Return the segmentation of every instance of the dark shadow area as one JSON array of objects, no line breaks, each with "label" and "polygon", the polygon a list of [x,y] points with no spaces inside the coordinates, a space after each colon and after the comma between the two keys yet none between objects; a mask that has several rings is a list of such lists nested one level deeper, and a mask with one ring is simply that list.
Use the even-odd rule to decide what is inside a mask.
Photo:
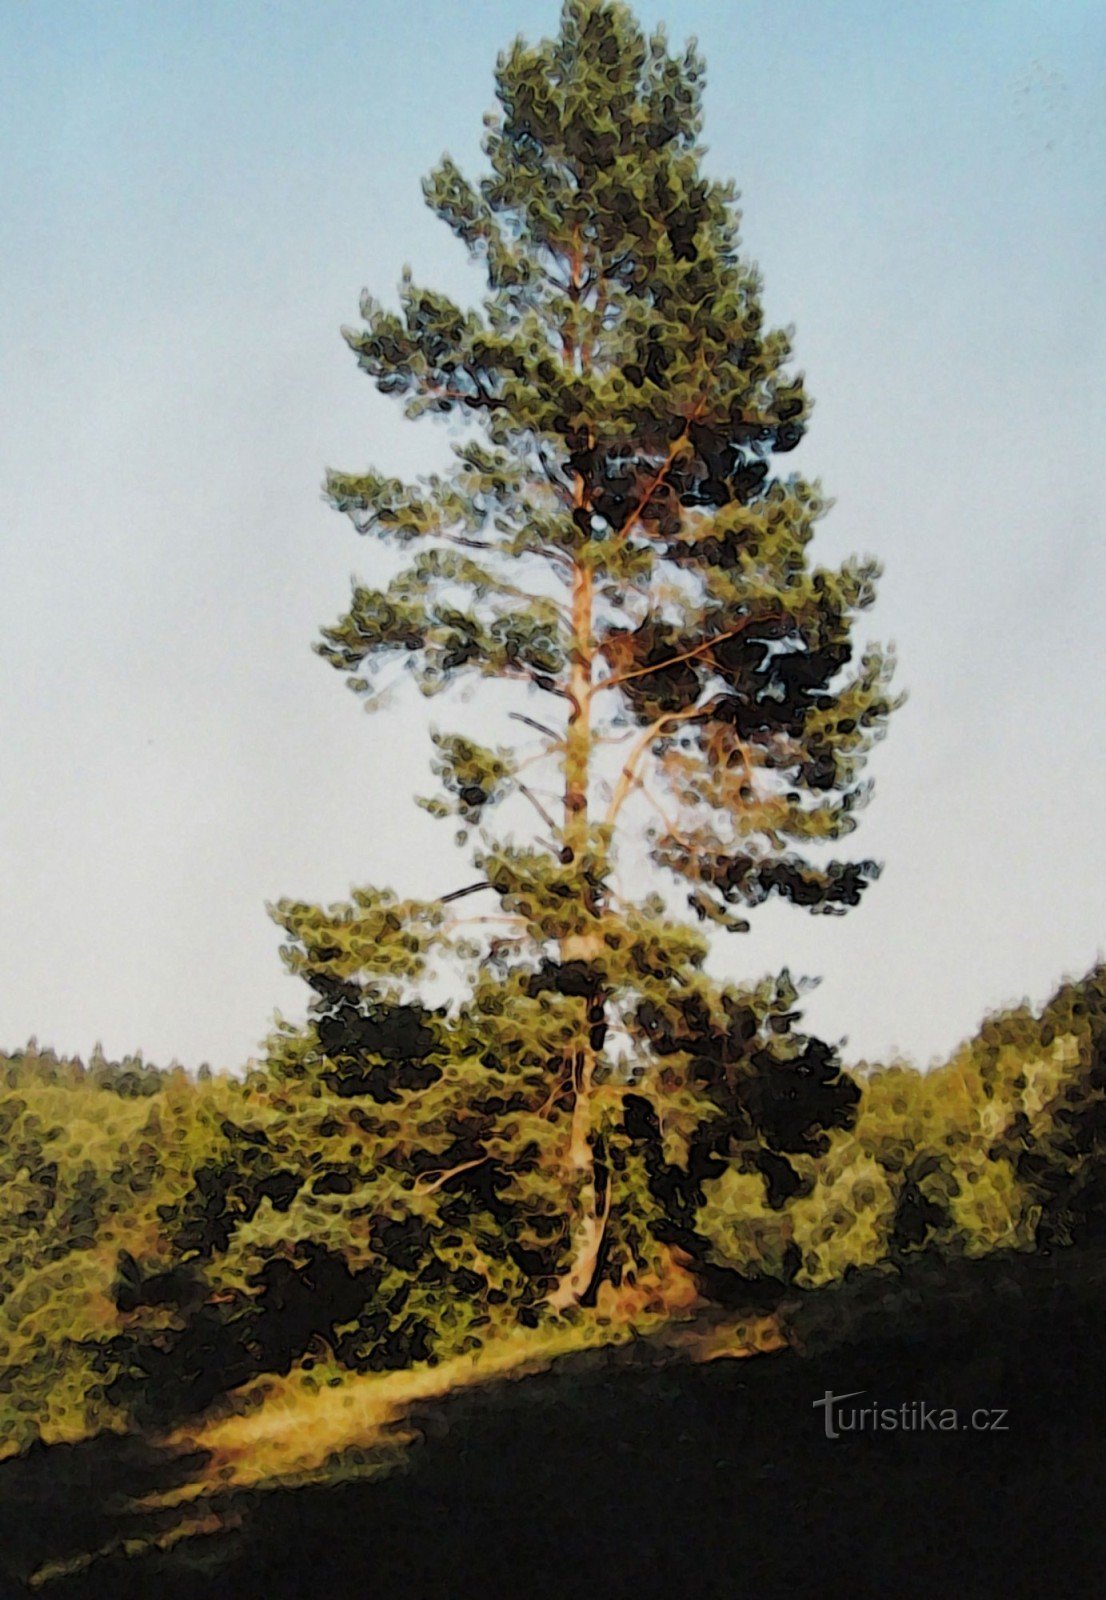
[{"label": "dark shadow area", "polygon": [[[238,1534],[186,1542],[166,1555],[109,1559],[41,1591],[60,1600],[464,1600],[576,1600],[632,1600],[843,1595],[1003,1599],[1060,1594],[1089,1598],[1099,1593],[1106,1532],[1101,1506],[1106,1410],[1102,1355],[1106,1308],[1106,1253],[1075,1249],[1048,1256],[957,1263],[923,1262],[899,1279],[863,1279],[803,1301],[794,1324],[805,1353],[659,1368],[644,1344],[611,1359],[580,1358],[550,1372],[426,1408],[416,1419],[425,1437],[391,1478],[256,1496]],[[42,1452],[0,1472],[4,1538],[21,1551],[48,1515],[63,1518],[69,1548],[103,1531],[83,1497],[102,1498],[103,1481],[90,1484],[79,1453]],[[826,1436],[821,1397],[862,1389],[850,1406],[957,1408],[960,1432],[914,1427]],[[972,1431],[965,1423],[980,1408],[1005,1411],[1002,1431]],[[115,1493],[144,1467],[123,1452],[117,1456]]]},{"label": "dark shadow area", "polygon": [[168,1527],[177,1520],[175,1512],[154,1516],[136,1509],[131,1502],[144,1495],[168,1491],[194,1476],[204,1457],[196,1453],[169,1452],[134,1436],[105,1435],[72,1445],[35,1446],[20,1457],[0,1463],[0,1595],[22,1593],[25,1580],[44,1563],[74,1559],[120,1539],[149,1535],[162,1523]]}]

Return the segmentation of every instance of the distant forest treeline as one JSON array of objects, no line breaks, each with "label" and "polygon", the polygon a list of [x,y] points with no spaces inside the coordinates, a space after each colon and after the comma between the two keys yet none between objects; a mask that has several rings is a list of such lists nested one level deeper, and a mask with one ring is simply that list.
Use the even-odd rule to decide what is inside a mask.
[{"label": "distant forest treeline", "polygon": [[[0,1421],[7,1450],[138,1422],[164,1426],[258,1374],[311,1364],[331,1375],[432,1361],[547,1317],[542,1191],[497,1181],[494,1154],[442,1167],[419,1154],[419,1107],[430,1080],[449,1081],[448,1059],[434,1068],[429,1037],[441,1018],[376,1017],[359,1038],[320,1037],[321,1019],[273,1035],[263,1065],[242,1078],[94,1057],[88,1065],[33,1045],[0,1059]],[[772,1084],[751,1083],[767,1137],[744,1159],[712,1161],[702,1147],[673,1148],[645,1113],[626,1112],[623,1169],[641,1173],[639,1280],[604,1285],[595,1305],[570,1311],[583,1324],[656,1323],[697,1295],[762,1305],[826,1288],[861,1271],[893,1273],[918,1253],[963,1257],[1064,1247],[1097,1232],[1106,1213],[1106,969],[1098,968],[1036,1012],[1026,1006],[995,1015],[939,1069],[865,1067],[834,1079],[833,1111],[812,1131],[801,1062],[772,1106]],[[802,1137],[787,1135],[791,1113]]]}]

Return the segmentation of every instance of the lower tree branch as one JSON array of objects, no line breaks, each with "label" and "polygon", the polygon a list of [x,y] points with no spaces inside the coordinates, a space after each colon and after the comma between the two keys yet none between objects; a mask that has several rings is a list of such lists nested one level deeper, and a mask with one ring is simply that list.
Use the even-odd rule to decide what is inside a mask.
[{"label": "lower tree branch", "polygon": [[637,780],[637,769],[646,752],[668,724],[683,721],[700,714],[706,709],[705,705],[696,704],[681,711],[663,714],[641,734],[633,746],[624,764],[605,818],[607,826],[613,825],[623,804],[632,791]]},{"label": "lower tree branch", "polygon": [[429,1195],[438,1191],[451,1179],[466,1171],[471,1170],[483,1164],[489,1160],[489,1156],[485,1155],[460,1164],[439,1174],[428,1184],[419,1184],[416,1191],[423,1195]]},{"label": "lower tree branch", "polygon": [[485,880],[440,896],[437,903],[443,905],[475,893],[494,888],[493,884]]}]

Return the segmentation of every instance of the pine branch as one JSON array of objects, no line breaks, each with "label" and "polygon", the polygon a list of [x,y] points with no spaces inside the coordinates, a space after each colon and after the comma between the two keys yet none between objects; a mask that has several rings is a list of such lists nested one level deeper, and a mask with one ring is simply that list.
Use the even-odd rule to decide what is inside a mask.
[{"label": "pine branch", "polygon": [[551,738],[558,743],[562,743],[562,736],[529,716],[512,711],[509,716],[512,720],[516,720]]},{"label": "pine branch", "polygon": [[433,1194],[443,1187],[445,1183],[454,1177],[482,1165],[492,1158],[486,1155],[460,1164],[440,1174],[429,1184],[420,1184],[416,1186],[416,1191],[422,1195],[429,1195]]},{"label": "pine branch", "polygon": [[664,714],[644,731],[634,745],[624,764],[605,819],[607,827],[613,825],[622,806],[634,787],[638,765],[650,746],[667,724],[683,721],[703,712],[708,706],[698,704],[678,712]]},{"label": "pine branch", "polygon": [[681,432],[671,444],[665,459],[633,511],[625,520],[620,531],[619,538],[625,540],[638,523],[646,508],[660,488],[675,462],[681,446],[686,441],[693,416],[689,415]]},{"label": "pine branch", "polygon": [[765,619],[749,616],[736,627],[713,637],[692,649],[631,671],[606,678],[594,685],[592,693],[618,686],[631,680],[661,672],[672,666],[694,658],[700,657],[720,643],[738,636],[749,626]]},{"label": "pine branch", "polygon": [[475,893],[494,888],[493,883],[484,880],[461,889],[453,891],[439,898],[437,904],[444,905]]},{"label": "pine branch", "polygon": [[529,800],[548,827],[556,834],[557,824],[549,813],[529,788],[521,782],[516,782],[516,787],[521,794]]}]

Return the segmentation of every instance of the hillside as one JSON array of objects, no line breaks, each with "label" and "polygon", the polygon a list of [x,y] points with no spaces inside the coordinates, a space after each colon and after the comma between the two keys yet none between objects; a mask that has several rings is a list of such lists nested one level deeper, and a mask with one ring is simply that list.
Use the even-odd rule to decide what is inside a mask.
[{"label": "hillside", "polygon": [[[408,1420],[420,1437],[383,1478],[238,1495],[221,1506],[236,1529],[180,1542],[164,1554],[108,1557],[39,1591],[62,1600],[261,1600],[359,1600],[376,1592],[395,1600],[494,1595],[628,1597],[894,1593],[899,1596],[1089,1594],[1106,1542],[1097,1505],[1097,1464],[1106,1405],[1100,1378],[1100,1331],[1106,1306],[1106,1253],[1098,1248],[964,1264],[920,1262],[900,1277],[862,1279],[804,1300],[790,1321],[802,1349],[748,1359],[659,1365],[650,1345],[563,1360],[546,1373],[415,1407]],[[135,1441],[112,1440],[32,1452],[0,1472],[3,1561],[13,1587],[45,1560],[151,1531],[122,1501],[195,1470],[196,1462],[166,1462]],[[887,1431],[827,1438],[816,1402],[828,1390],[864,1390],[866,1402],[1007,1411],[1003,1432]]]}]

